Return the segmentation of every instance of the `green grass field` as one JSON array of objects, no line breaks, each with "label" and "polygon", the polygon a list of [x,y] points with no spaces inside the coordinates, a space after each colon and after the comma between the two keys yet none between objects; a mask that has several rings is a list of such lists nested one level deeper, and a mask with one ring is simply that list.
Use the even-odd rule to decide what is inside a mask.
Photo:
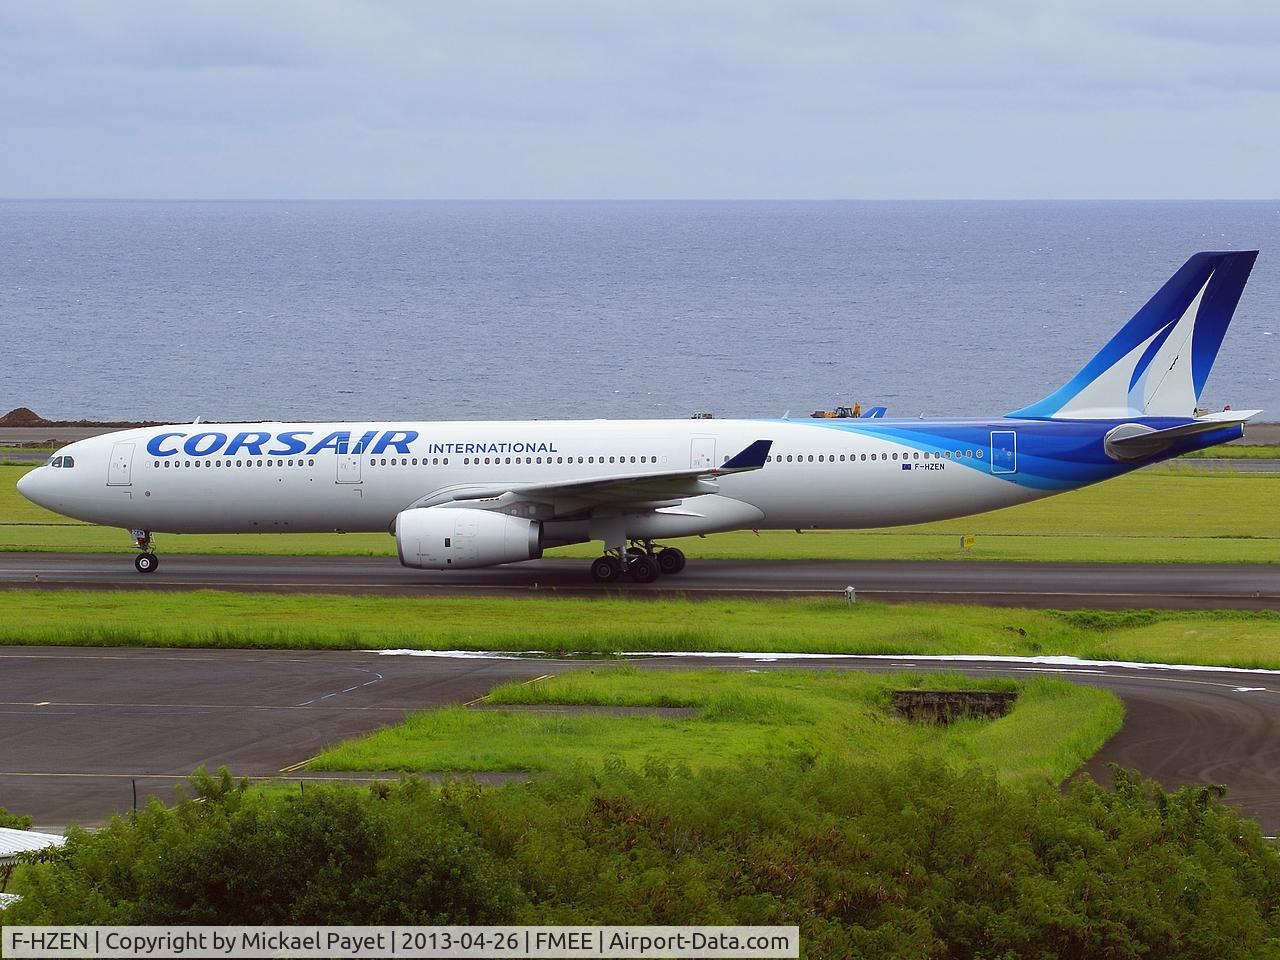
[{"label": "green grass field", "polygon": [[1280,445],[1224,444],[1195,451],[1183,455],[1183,459],[1280,459]]},{"label": "green grass field", "polygon": [[624,651],[715,651],[889,654],[1071,655],[1085,658],[1280,668],[1280,612],[1060,612],[953,605],[859,603],[851,607],[839,600],[677,600],[517,598],[416,598],[243,594],[208,591],[178,593],[8,590],[1,593],[0,644],[253,648],[381,649],[392,648],[613,653]]},{"label": "green grass field", "polygon": [[[575,672],[534,683],[498,687],[488,700],[501,705],[566,704],[577,706],[675,706],[696,708],[694,717],[614,716],[595,713],[536,713],[445,708],[410,716],[405,723],[327,750],[307,766],[325,770],[559,771],[613,757],[639,769],[651,758],[696,768],[754,760],[823,758],[888,764],[915,753],[959,764],[990,763],[1005,779],[1061,781],[1120,728],[1124,712],[1117,698],[1107,692],[1048,678],[1027,682],[970,680],[956,675],[905,675],[875,676],[838,672],[773,671],[753,674],[715,670],[672,672],[621,667]],[[888,699],[891,689],[1015,690],[1020,694],[1013,711],[998,720],[966,720],[941,726],[905,720],[891,710]]]},{"label": "green grass field", "polygon": [[[802,559],[1021,560],[1075,562],[1280,562],[1280,474],[1227,474],[1172,470],[1141,472],[1067,494],[974,517],[873,531],[739,532],[676,541],[692,559]],[[0,551],[47,551],[126,552],[131,544],[125,531],[82,524],[50,513],[20,498],[13,486],[26,467],[0,466]],[[386,534],[247,534],[243,535],[158,535],[159,553],[393,556],[394,540]],[[581,545],[549,552],[554,556],[590,557],[599,553],[596,545]],[[959,538],[965,534],[977,535],[975,548],[962,551]]]}]

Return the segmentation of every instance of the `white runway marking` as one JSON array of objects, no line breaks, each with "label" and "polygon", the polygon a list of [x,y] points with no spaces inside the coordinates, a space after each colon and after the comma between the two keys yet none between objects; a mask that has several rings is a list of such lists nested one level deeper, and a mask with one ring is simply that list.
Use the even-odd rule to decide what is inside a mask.
[{"label": "white runway marking", "polygon": [[[1280,669],[1264,668],[1245,668],[1213,665],[1173,664],[1153,662],[1086,659],[1068,656],[934,655],[809,653],[720,651],[621,651],[608,656],[627,658],[737,659],[756,662],[846,660],[885,661],[891,665],[908,667],[921,662],[947,662],[986,663],[1056,668],[1063,672],[1096,673],[1101,669],[1155,670],[1280,676]],[[376,651],[380,656],[409,656],[466,659],[491,659],[514,660],[549,657],[546,651],[532,650],[521,652],[493,651],[384,649]]]}]

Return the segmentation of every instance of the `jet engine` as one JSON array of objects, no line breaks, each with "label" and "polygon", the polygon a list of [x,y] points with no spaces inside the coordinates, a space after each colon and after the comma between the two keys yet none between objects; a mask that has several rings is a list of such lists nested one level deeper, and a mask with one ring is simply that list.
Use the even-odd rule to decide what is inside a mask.
[{"label": "jet engine", "polygon": [[394,531],[401,563],[408,567],[437,570],[481,567],[540,558],[542,554],[542,530],[539,522],[476,509],[439,506],[404,510],[396,516]]}]

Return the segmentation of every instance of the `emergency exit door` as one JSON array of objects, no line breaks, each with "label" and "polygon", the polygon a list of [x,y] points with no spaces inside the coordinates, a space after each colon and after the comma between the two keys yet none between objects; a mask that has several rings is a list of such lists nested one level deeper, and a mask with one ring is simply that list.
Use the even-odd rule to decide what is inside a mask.
[{"label": "emergency exit door", "polygon": [[118,442],[113,445],[110,459],[107,483],[115,486],[131,485],[131,464],[135,444],[131,442]]},{"label": "emergency exit door", "polygon": [[715,467],[715,453],[716,441],[714,437],[695,437],[691,442],[690,469],[711,469]]}]

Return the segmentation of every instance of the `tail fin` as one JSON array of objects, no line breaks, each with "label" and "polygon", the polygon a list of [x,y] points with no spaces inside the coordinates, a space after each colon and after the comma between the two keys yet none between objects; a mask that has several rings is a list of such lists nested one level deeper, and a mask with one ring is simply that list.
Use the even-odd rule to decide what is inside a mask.
[{"label": "tail fin", "polygon": [[1010,417],[1067,419],[1116,419],[1150,417],[1193,417],[1196,405],[1255,260],[1258,251],[1198,253],[1191,257],[1076,376],[1047,398],[1011,413]]}]

